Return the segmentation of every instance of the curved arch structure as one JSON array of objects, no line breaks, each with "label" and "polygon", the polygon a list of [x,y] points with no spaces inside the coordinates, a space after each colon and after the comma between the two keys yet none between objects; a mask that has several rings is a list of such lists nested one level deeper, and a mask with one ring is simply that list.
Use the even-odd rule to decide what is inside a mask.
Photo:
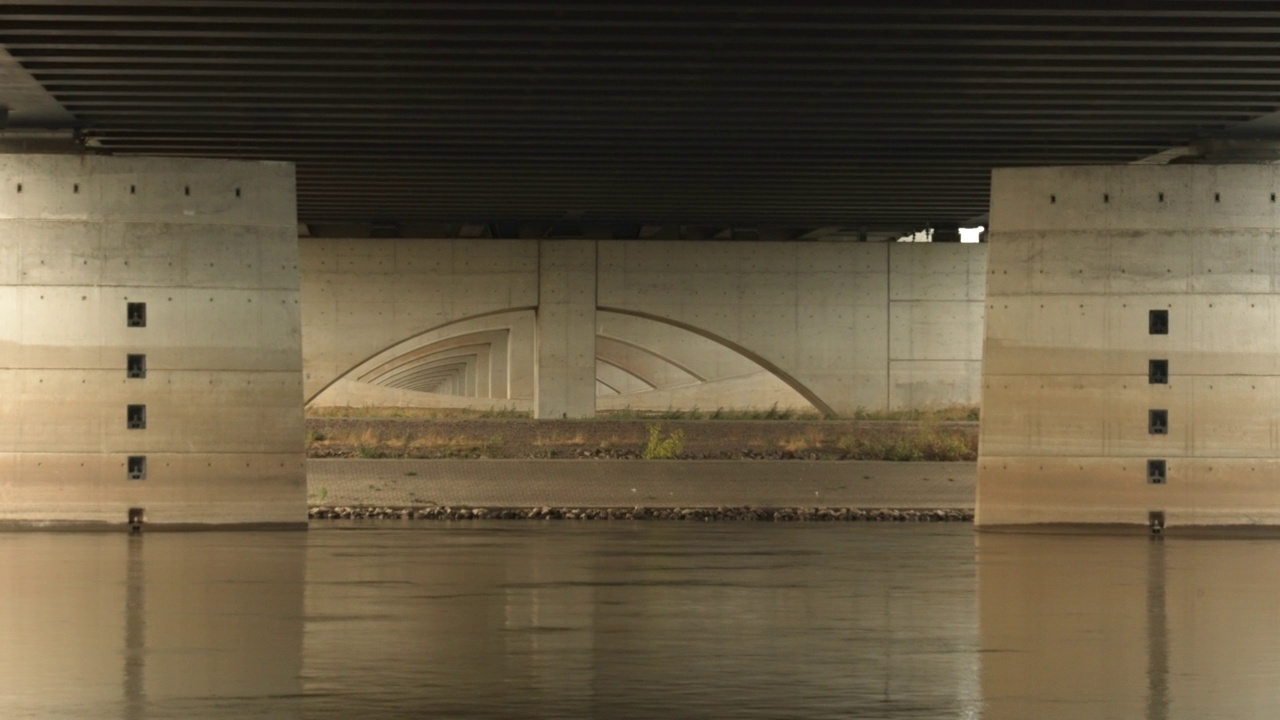
[{"label": "curved arch structure", "polygon": [[816,242],[702,243],[544,239],[536,241],[406,240],[377,241],[308,240],[302,245],[305,394],[311,403],[482,405],[496,403],[533,410],[537,417],[589,417],[599,409],[710,407],[815,409],[825,415],[853,415],[856,411],[977,404],[980,388],[985,247]]},{"label": "curved arch structure", "polygon": [[358,404],[416,407],[511,407],[527,410],[532,399],[533,308],[519,308],[493,312],[450,322],[390,345],[343,373],[307,402],[317,405],[337,405]]},{"label": "curved arch structure", "polygon": [[612,307],[599,307],[600,311],[635,317],[672,326],[711,341],[736,353],[769,372],[791,388],[825,416],[834,417],[836,412],[811,390],[788,373],[766,359],[744,347],[714,333],[680,321],[644,312]]}]

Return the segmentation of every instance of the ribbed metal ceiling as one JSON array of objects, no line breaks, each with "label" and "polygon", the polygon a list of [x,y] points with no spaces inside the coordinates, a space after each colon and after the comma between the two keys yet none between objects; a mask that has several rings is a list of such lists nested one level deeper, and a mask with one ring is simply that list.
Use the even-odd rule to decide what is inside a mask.
[{"label": "ribbed metal ceiling", "polygon": [[1060,3],[1055,10],[1036,2],[789,2],[621,1],[449,2],[204,0],[63,2],[0,4],[0,43],[62,104],[94,143],[111,152],[292,160],[298,164],[300,220],[309,223],[548,223],[568,217],[585,224],[906,230],[961,221],[985,213],[992,166],[1129,162],[1277,109],[1280,99],[1280,8],[1272,2]]}]

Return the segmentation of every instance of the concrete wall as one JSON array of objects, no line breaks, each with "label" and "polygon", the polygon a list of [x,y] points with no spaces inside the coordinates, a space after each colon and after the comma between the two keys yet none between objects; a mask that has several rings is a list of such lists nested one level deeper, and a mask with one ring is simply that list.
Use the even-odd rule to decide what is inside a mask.
[{"label": "concrete wall", "polygon": [[[451,323],[413,336],[384,350],[363,362],[320,392],[309,404],[315,407],[395,407],[505,409],[532,412],[535,335],[535,310],[525,309],[485,314]],[[486,340],[475,352],[486,354],[489,373],[487,394],[449,394],[411,390],[393,386],[390,382],[404,368],[411,371],[433,362],[442,354],[449,353],[455,342],[471,342],[482,338]]]},{"label": "concrete wall", "polygon": [[[1280,519],[1278,390],[1280,343],[1277,328],[1276,194],[1280,189],[1275,167],[1182,165],[999,170],[994,174],[983,381],[983,417],[978,492],[978,523],[985,525],[1058,522],[1147,524],[1150,512],[1164,512],[1167,526],[1277,523]],[[1151,409],[1168,410],[1168,434],[1149,434],[1148,415]],[[1149,383],[1148,366],[1153,358],[1169,361],[1168,383]],[[1168,334],[1149,333],[1150,310],[1169,312]],[[1167,483],[1148,483],[1147,460],[1167,462]]]},{"label": "concrete wall", "polygon": [[960,404],[978,405],[981,394],[982,338],[987,259],[986,245],[934,244],[890,244],[889,305],[889,404],[890,409],[924,408]]},{"label": "concrete wall", "polygon": [[[126,523],[129,508],[145,508],[147,523],[305,523],[299,303],[293,169],[287,164],[101,157],[0,155],[0,439],[0,521]],[[146,378],[126,378],[126,355],[146,355]],[[127,303],[146,303],[146,327],[127,326]],[[126,405],[146,405],[146,429],[128,428]],[[146,456],[146,479],[130,480],[127,457]]]},{"label": "concrete wall", "polygon": [[694,328],[744,351],[746,356],[773,372],[817,407],[847,416],[861,409],[880,410],[977,403],[985,246],[950,244],[770,243],[690,243],[629,241],[601,244],[600,299],[602,309],[632,312]]},{"label": "concrete wall", "polygon": [[[450,328],[463,321],[517,309],[532,310],[538,306],[538,244],[530,241],[397,239],[324,240],[304,238],[300,242],[302,281],[304,380],[306,399],[311,400],[339,378],[388,349],[429,332],[439,331],[441,338],[452,334]],[[532,401],[532,365],[521,376],[529,382],[526,398]],[[532,362],[532,344],[526,357]]]},{"label": "concrete wall", "polygon": [[[302,240],[304,351],[308,399],[321,406],[372,397],[340,387],[368,372],[373,357],[393,360],[411,339],[431,332],[436,338],[460,334],[475,320],[508,311],[536,310],[544,345],[543,367],[568,351],[575,359],[574,383],[555,380],[556,394],[573,385],[577,400],[546,407],[541,416],[584,416],[598,408],[767,408],[773,405],[851,415],[861,409],[874,411],[978,403],[986,246],[950,244],[780,243],[641,241],[541,241],[526,241],[464,240]],[[513,335],[509,365],[512,407],[532,399],[526,388],[528,349]],[[571,307],[557,298],[573,299],[572,323],[556,321],[556,343],[549,343],[550,322]],[[548,252],[581,260],[571,271]],[[575,330],[572,352],[563,332]],[[480,408],[490,399],[475,395]],[[566,279],[577,279],[570,294]]]}]

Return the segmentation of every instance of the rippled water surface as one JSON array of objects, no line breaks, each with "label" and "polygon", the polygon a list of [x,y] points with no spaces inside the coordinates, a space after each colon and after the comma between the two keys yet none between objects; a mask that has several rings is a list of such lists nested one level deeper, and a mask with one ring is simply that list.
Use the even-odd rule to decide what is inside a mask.
[{"label": "rippled water surface", "polygon": [[1280,543],[1106,537],[975,535],[969,525],[506,522],[322,525],[307,533],[81,534],[0,534],[0,717],[74,718],[407,717],[514,718],[1273,718],[1280,714]]}]

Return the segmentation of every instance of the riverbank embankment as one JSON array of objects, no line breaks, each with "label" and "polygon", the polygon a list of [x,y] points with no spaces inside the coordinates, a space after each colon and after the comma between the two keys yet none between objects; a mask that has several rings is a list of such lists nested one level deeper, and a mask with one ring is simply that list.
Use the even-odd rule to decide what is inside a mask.
[{"label": "riverbank embankment", "polygon": [[891,461],[900,462],[977,460],[978,422],[928,419],[911,421],[791,419],[764,420],[647,418],[641,419],[540,420],[523,418],[375,416],[367,417],[308,417],[308,457],[366,459],[479,459],[754,460]]},{"label": "riverbank embankment", "polygon": [[619,460],[328,460],[308,460],[309,504],[312,518],[396,517],[422,519],[511,518],[578,519],[791,520],[849,520],[930,521],[972,520],[976,466],[973,462],[922,462],[673,460],[642,462]]}]

